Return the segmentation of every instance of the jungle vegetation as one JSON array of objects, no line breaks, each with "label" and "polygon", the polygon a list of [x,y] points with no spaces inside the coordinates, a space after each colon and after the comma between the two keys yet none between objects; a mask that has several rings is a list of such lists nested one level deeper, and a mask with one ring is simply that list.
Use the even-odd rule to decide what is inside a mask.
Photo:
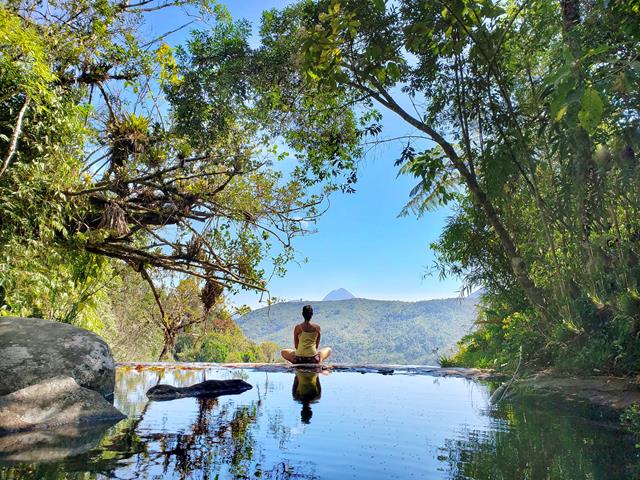
[{"label": "jungle vegetation", "polygon": [[[163,357],[173,350],[180,335],[206,327],[223,303],[223,292],[239,288],[265,290],[269,274],[258,267],[274,242],[282,245],[273,262],[278,274],[292,255],[291,238],[304,233],[303,222],[318,215],[322,194],[333,189],[353,190],[363,149],[385,142],[381,111],[391,113],[408,127],[401,156],[395,160],[400,173],[417,178],[403,215],[419,214],[447,203],[456,210],[435,245],[440,274],[459,276],[468,290],[481,285],[485,292],[476,331],[463,339],[452,363],[513,369],[521,356],[526,368],[558,367],[570,371],[635,374],[640,364],[640,271],[639,62],[640,7],[635,0],[397,0],[304,0],[264,13],[257,46],[247,22],[230,20],[221,6],[207,1],[125,1],[95,0],[42,2],[9,0],[0,9],[0,295],[3,313],[44,316],[104,330],[116,316],[100,311],[109,307],[111,280],[127,268],[146,284],[156,307]],[[210,19],[212,27],[195,29],[186,45],[173,50],[160,38],[143,37],[145,16],[156,9],[191,6]],[[179,282],[166,280],[164,275],[194,279],[204,305],[198,319],[171,319],[173,308],[164,305]],[[271,165],[284,155],[275,145],[284,145],[298,163],[289,179]]]},{"label": "jungle vegetation", "polygon": [[[634,1],[527,0],[523,1],[460,0],[402,1],[304,0],[284,9],[265,12],[261,29],[262,45],[253,49],[246,47],[247,97],[267,99],[286,132],[293,126],[305,127],[308,118],[354,116],[363,127],[359,145],[386,141],[380,111],[391,113],[409,129],[397,164],[400,174],[412,175],[418,180],[403,214],[418,214],[447,203],[456,210],[434,247],[440,274],[460,276],[468,290],[481,285],[485,291],[476,331],[463,339],[458,353],[449,363],[513,369],[521,356],[525,368],[538,369],[553,366],[570,371],[629,374],[637,372],[640,364],[640,264],[638,210],[640,203],[638,152],[640,137],[638,109],[640,6]],[[338,131],[328,139],[337,155],[352,142]],[[211,50],[220,43],[210,36]],[[264,77],[273,81],[265,92]]]},{"label": "jungle vegetation", "polygon": [[[286,262],[293,258],[292,239],[307,232],[303,226],[314,220],[326,192],[334,188],[322,165],[328,154],[313,144],[302,147],[299,153],[315,157],[318,167],[312,172],[300,167],[286,177],[275,165],[287,156],[275,147],[280,134],[260,120],[257,109],[242,103],[243,77],[234,68],[233,50],[242,46],[232,40],[210,58],[211,63],[225,62],[231,73],[222,79],[215,69],[190,64],[190,52],[198,49],[197,33],[187,48],[174,52],[164,37],[194,23],[211,26],[220,40],[232,31],[226,9],[213,1],[160,1],[59,0],[46,2],[11,0],[0,4],[0,309],[3,315],[34,316],[76,324],[104,334],[110,342],[122,346],[123,355],[170,357],[180,334],[199,337],[208,334],[216,319],[236,313],[226,311],[224,295],[242,288],[265,292],[267,277],[283,273]],[[191,22],[150,38],[146,18],[158,10],[187,9]],[[266,258],[273,265],[269,271],[260,262]],[[216,89],[207,88],[212,76],[216,78]]]}]

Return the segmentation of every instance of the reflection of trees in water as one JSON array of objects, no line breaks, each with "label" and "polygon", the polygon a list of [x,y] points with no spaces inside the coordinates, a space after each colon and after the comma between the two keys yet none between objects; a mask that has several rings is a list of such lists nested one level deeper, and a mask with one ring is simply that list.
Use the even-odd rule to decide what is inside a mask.
[{"label": "reflection of trees in water", "polygon": [[[128,412],[136,412],[136,417],[122,422],[108,431],[96,448],[89,452],[57,463],[25,465],[0,469],[0,480],[36,479],[67,480],[89,480],[101,475],[108,478],[151,478],[160,467],[165,478],[196,478],[209,479],[222,478],[245,479],[316,479],[310,471],[315,467],[313,463],[292,465],[278,455],[274,458],[267,458],[262,447],[255,438],[264,410],[264,397],[274,389],[267,376],[263,385],[259,385],[259,400],[246,405],[236,405],[231,402],[219,402],[217,398],[197,399],[198,414],[185,432],[146,432],[138,428],[151,404],[144,394],[148,388],[158,383],[170,383],[181,387],[205,380],[204,373],[196,371],[173,371],[163,375],[158,371],[120,372],[117,379],[116,405]],[[273,429],[284,431],[275,426],[283,421],[274,419]],[[281,449],[290,437],[280,438]]]},{"label": "reflection of trees in water", "polygon": [[311,479],[313,476],[293,468],[285,462],[280,462],[266,470],[259,460],[263,459],[255,438],[254,429],[262,412],[258,404],[254,402],[249,405],[235,406],[231,404],[224,404],[218,408],[217,399],[198,399],[199,412],[188,433],[178,434],[155,434],[152,438],[160,449],[149,458],[151,462],[161,460],[164,474],[183,479],[192,478],[196,473],[204,479],[217,478],[218,474],[222,478],[244,479],[251,478],[295,479]]},{"label": "reflection of trees in water", "polygon": [[531,410],[520,404],[516,407],[505,405],[494,416],[503,418],[494,420],[493,431],[463,431],[459,438],[447,441],[438,459],[447,462],[449,469],[448,478],[457,480],[468,479],[512,480],[517,479],[548,480],[582,480],[587,479],[626,480],[632,478],[640,478],[640,461],[632,443],[623,437],[619,431],[609,430],[584,418],[560,414],[553,407],[548,410],[537,409]]},{"label": "reflection of trees in water", "polygon": [[208,478],[226,465],[234,478],[248,477],[255,442],[248,428],[256,419],[256,409],[255,405],[238,407],[232,411],[229,407],[224,406],[213,413],[218,404],[217,399],[198,399],[198,414],[188,433],[176,434],[155,434],[149,439],[157,442],[159,449],[153,454],[162,461],[164,474],[176,473],[178,478],[190,478],[195,472],[201,472],[204,478]]}]

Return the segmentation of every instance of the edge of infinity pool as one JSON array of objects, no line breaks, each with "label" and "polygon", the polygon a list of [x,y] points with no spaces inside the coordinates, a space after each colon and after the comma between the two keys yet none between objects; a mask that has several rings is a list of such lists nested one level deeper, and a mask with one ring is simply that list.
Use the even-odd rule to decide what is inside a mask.
[{"label": "edge of infinity pool", "polygon": [[116,366],[141,370],[146,369],[173,368],[189,370],[198,370],[214,368],[225,369],[242,369],[269,372],[291,372],[297,370],[305,370],[341,372],[369,373],[387,375],[395,374],[416,375],[425,375],[437,377],[456,377],[482,381],[503,380],[505,376],[489,369],[485,369],[454,367],[447,368],[424,365],[372,364],[351,364],[341,363],[311,364],[259,363],[221,363],[199,362],[121,362]]}]

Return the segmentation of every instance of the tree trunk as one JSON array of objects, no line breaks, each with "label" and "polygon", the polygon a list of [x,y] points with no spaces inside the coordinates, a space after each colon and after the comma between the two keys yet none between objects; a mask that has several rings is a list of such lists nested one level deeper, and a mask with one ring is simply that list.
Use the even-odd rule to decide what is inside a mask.
[{"label": "tree trunk", "polygon": [[579,0],[560,0],[560,4],[562,13],[563,27],[565,33],[570,32],[574,27],[580,23],[580,11]]},{"label": "tree trunk", "polygon": [[173,348],[175,341],[175,333],[171,331],[164,331],[163,347],[158,359],[158,361],[173,361]]},{"label": "tree trunk", "polygon": [[482,210],[488,222],[493,228],[496,233],[505,252],[510,261],[511,267],[513,272],[533,307],[537,310],[544,320],[548,320],[548,313],[546,309],[546,303],[542,294],[532,281],[529,275],[528,268],[521,257],[516,246],[501,220],[495,208],[475,179],[470,173],[464,164],[458,159],[456,166],[462,175],[477,204]]},{"label": "tree trunk", "polygon": [[510,261],[512,270],[529,301],[545,322],[550,323],[550,319],[546,307],[546,303],[541,291],[536,287],[529,275],[528,267],[522,259],[514,242],[500,218],[496,209],[478,183],[476,177],[471,172],[453,146],[443,136],[430,126],[409,114],[383,89],[377,92],[359,84],[355,85],[392,111],[409,124],[428,135],[432,140],[440,146],[453,165],[458,171],[472,195],[475,202],[484,214],[488,222],[494,229],[507,256]]}]

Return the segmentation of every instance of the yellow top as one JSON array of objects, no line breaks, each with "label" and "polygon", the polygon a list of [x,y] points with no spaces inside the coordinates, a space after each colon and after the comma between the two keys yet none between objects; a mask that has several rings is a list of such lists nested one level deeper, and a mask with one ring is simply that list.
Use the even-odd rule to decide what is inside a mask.
[{"label": "yellow top", "polygon": [[298,345],[295,355],[302,357],[311,357],[317,354],[316,346],[317,331],[305,332],[307,331],[301,331],[298,336]]}]

